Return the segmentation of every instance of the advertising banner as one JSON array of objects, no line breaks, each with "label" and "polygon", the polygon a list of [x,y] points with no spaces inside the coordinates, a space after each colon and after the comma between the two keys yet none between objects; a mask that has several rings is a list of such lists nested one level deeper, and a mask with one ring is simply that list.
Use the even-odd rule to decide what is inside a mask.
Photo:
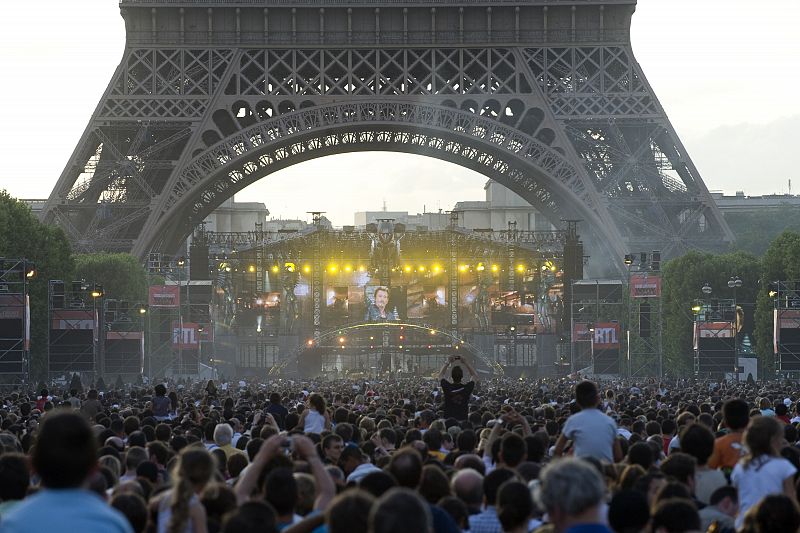
[{"label": "advertising banner", "polygon": [[595,351],[619,348],[620,344],[620,325],[617,323],[597,323],[595,327],[593,335],[593,350]]},{"label": "advertising banner", "polygon": [[639,273],[633,273],[630,278],[630,296],[633,298],[649,298],[660,297],[661,293],[661,277],[655,274]]},{"label": "advertising banner", "polygon": [[199,348],[200,336],[197,323],[193,323],[185,322],[181,325],[178,321],[174,321],[172,328],[173,333],[172,338],[173,349],[195,349]]},{"label": "advertising banner", "polygon": [[155,285],[149,287],[149,306],[156,308],[177,308],[180,304],[180,286]]}]

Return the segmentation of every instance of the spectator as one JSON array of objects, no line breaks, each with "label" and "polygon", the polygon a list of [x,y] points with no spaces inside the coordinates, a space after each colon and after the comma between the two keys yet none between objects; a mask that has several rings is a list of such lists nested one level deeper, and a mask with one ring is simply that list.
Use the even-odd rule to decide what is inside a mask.
[{"label": "spectator", "polygon": [[27,461],[24,455],[17,453],[7,453],[0,456],[0,521],[21,502],[26,495],[30,482],[30,476]]},{"label": "spectator", "polygon": [[432,520],[429,508],[418,494],[407,488],[395,488],[383,495],[373,506],[369,516],[369,533],[404,533],[411,532],[430,533],[432,529]]},{"label": "spectator", "polygon": [[527,533],[530,529],[530,522],[534,509],[533,503],[529,489],[526,485],[513,479],[504,483],[499,489],[496,502],[497,514],[504,533]]},{"label": "spectator", "polygon": [[63,530],[67,523],[72,531],[132,532],[131,526],[123,515],[89,492],[81,488],[97,464],[96,455],[96,440],[89,425],[82,416],[72,412],[64,411],[49,414],[39,428],[37,442],[32,455],[32,467],[41,480],[42,489],[19,504],[3,518],[0,529],[3,533]]},{"label": "spectator", "polygon": [[680,498],[671,498],[660,502],[654,510],[651,525],[651,531],[654,533],[694,533],[698,531],[700,527],[700,518],[696,508],[690,501]]},{"label": "spectator", "polygon": [[729,433],[716,439],[714,445],[714,451],[708,461],[708,466],[713,469],[721,468],[729,473],[745,454],[742,444],[742,437],[749,421],[749,412],[747,403],[740,399],[734,399],[726,402],[723,406],[723,422]]},{"label": "spectator", "polygon": [[771,533],[796,532],[800,527],[800,515],[796,503],[790,498],[784,495],[771,495],[762,499],[746,513],[742,533]]},{"label": "spectator", "polygon": [[609,524],[615,533],[639,533],[645,531],[650,520],[650,515],[648,503],[646,496],[638,491],[630,490],[621,490],[614,495],[611,500],[608,511],[608,520]]},{"label": "spectator", "polygon": [[576,403],[582,409],[577,413],[572,415],[567,421],[562,432],[557,441],[554,453],[556,457],[563,455],[568,439],[573,442],[576,457],[593,457],[610,462],[622,460],[622,453],[620,445],[616,438],[617,430],[615,422],[597,408],[600,401],[600,397],[596,385],[589,381],[584,381],[575,386],[575,395]]},{"label": "spectator", "polygon": [[790,462],[779,455],[783,439],[783,425],[773,416],[761,416],[752,419],[743,437],[750,454],[738,462],[731,475],[731,484],[739,490],[740,513],[736,521],[737,528],[742,526],[744,516],[761,498],[776,494],[783,494],[796,504],[796,494],[794,484],[794,476],[798,471]]},{"label": "spectator", "polygon": [[325,522],[329,533],[367,533],[369,526],[369,518],[370,512],[375,502],[375,497],[369,493],[361,490],[351,490],[334,498],[325,514]]},{"label": "spectator", "polygon": [[728,484],[724,474],[718,470],[709,468],[706,463],[713,452],[715,440],[713,435],[707,427],[698,423],[687,426],[682,432],[680,438],[682,451],[693,457],[696,461],[694,480],[694,495],[699,502],[705,505],[709,503],[711,494],[717,489]]},{"label": "spectator", "polygon": [[556,461],[547,465],[541,473],[541,489],[539,495],[540,504],[547,512],[556,533],[566,533],[590,530],[594,533],[611,533],[607,527],[602,524],[601,509],[605,495],[605,484],[596,468],[581,459],[570,458]]},{"label": "spectator", "polygon": [[[469,401],[476,384],[479,378],[469,361],[459,356],[450,356],[440,371],[439,376],[440,384],[444,399],[444,414],[445,418],[454,418],[460,421],[467,419]],[[467,369],[470,374],[471,380],[466,383],[462,383],[463,375],[463,369],[459,366],[454,366],[451,371],[452,384],[445,379],[446,372],[449,367],[458,363],[463,364]]]},{"label": "spectator", "polygon": [[737,490],[733,487],[726,485],[715,490],[712,494],[709,500],[709,505],[699,511],[699,515],[701,520],[701,529],[705,532],[712,524],[716,523],[721,532],[724,531],[731,532],[735,531],[735,525],[734,521],[739,510]]},{"label": "spectator", "polygon": [[479,514],[471,515],[469,519],[470,533],[490,533],[502,530],[502,525],[497,514],[496,504],[497,500],[497,494],[501,485],[506,482],[515,478],[514,472],[507,469],[500,468],[493,471],[486,476],[483,481],[484,503],[483,511]]},{"label": "spectator", "polygon": [[156,527],[157,533],[163,533],[187,530],[196,533],[204,533],[206,529],[206,513],[198,495],[210,481],[215,469],[215,464],[209,452],[201,448],[194,447],[184,449],[178,457],[172,476],[174,487],[162,493],[152,504],[153,510],[157,514]]}]

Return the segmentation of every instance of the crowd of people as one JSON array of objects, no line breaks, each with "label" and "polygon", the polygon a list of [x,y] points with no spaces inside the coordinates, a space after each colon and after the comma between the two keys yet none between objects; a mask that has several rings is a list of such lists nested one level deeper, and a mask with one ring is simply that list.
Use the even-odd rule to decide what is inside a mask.
[{"label": "crowd of people", "polygon": [[581,379],[533,380],[494,379],[482,381],[466,359],[449,358],[437,379],[335,380],[179,384],[172,382],[110,390],[47,390],[6,393],[0,413],[0,532],[42,531],[195,533],[216,532],[444,533],[547,532],[561,533],[796,532],[800,526],[798,503],[800,389],[795,382],[735,383],[704,381],[617,381],[603,384]]}]

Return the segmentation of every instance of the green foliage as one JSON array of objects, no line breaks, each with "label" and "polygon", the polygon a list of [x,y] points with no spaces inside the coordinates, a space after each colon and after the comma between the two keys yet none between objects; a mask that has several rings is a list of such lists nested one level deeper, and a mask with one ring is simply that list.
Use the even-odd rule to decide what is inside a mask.
[{"label": "green foliage", "polygon": [[121,253],[95,253],[91,254],[83,254],[75,256],[76,273],[79,278],[91,283],[97,283],[102,285],[105,293],[105,297],[120,300],[126,300],[134,304],[146,301],[147,291],[147,280],[145,270],[137,258],[129,254]]},{"label": "green foliage", "polygon": [[712,288],[712,298],[732,298],[733,294],[726,284],[732,276],[737,276],[744,282],[736,295],[738,302],[755,302],[760,274],[760,261],[750,253],[738,252],[718,255],[696,252],[692,252],[669,261],[665,264],[663,274],[663,292],[664,320],[663,345],[665,360],[665,368],[671,374],[691,374],[693,353],[692,342],[692,327],[693,315],[691,309],[693,300],[704,298],[700,288],[707,282]]},{"label": "green foliage", "polygon": [[736,237],[735,249],[749,252],[758,256],[763,255],[767,250],[771,242],[783,232],[789,230],[800,233],[800,209],[789,205],[782,207],[742,213],[738,212],[726,214],[725,219]]},{"label": "green foliage", "polygon": [[772,298],[768,294],[770,282],[779,281],[800,280],[800,233],[793,231],[785,231],[772,241],[762,257],[762,270],[761,277],[763,281],[758,294],[754,335],[757,353],[765,355],[766,370],[769,372],[774,369],[773,346],[773,317],[774,303]]},{"label": "green foliage", "polygon": [[73,277],[74,265],[68,240],[61,229],[40,223],[27,205],[14,199],[5,191],[0,191],[0,256],[8,258],[23,258],[35,262],[39,276],[29,284],[31,308],[31,373],[34,378],[43,378],[46,373],[47,349],[47,300],[48,280],[54,279],[69,280]]}]

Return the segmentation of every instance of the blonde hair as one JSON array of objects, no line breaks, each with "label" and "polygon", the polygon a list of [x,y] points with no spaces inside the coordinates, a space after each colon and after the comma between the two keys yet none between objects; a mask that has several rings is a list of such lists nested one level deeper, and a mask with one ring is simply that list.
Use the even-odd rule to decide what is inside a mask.
[{"label": "blonde hair", "polygon": [[209,452],[203,448],[191,447],[181,451],[172,474],[174,482],[170,506],[171,515],[167,528],[168,533],[183,533],[189,519],[190,503],[192,496],[209,482],[215,470],[215,464]]}]

